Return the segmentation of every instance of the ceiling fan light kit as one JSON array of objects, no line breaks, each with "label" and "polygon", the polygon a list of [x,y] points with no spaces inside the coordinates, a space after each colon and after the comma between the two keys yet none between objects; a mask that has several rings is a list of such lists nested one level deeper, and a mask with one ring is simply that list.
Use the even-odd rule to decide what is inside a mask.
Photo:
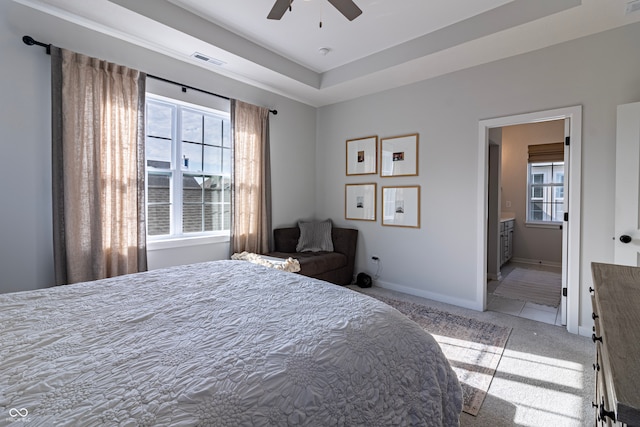
[{"label": "ceiling fan light kit", "polygon": [[[328,0],[332,5],[350,21],[351,21],[358,17],[363,11],[351,0]],[[280,20],[288,8],[291,12],[291,6],[294,0],[276,0],[270,12],[267,17],[269,19],[276,20]],[[323,25],[320,22],[320,27]]]}]

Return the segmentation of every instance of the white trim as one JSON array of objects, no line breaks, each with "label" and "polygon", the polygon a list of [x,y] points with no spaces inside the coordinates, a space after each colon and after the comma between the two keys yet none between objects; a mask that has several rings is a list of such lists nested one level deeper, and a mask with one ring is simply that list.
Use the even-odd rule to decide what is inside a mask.
[{"label": "white trim", "polygon": [[580,326],[579,326],[578,330],[578,334],[582,336],[589,337],[591,337],[593,333],[592,327]]},{"label": "white trim", "polygon": [[220,243],[228,243],[230,240],[230,235],[228,234],[208,235],[204,235],[189,237],[172,238],[159,240],[147,240],[147,250],[151,251],[192,246],[204,245]]},{"label": "white trim", "polygon": [[477,282],[476,302],[482,311],[486,308],[486,284],[487,280],[486,267],[487,228],[488,214],[487,195],[488,165],[488,133],[490,128],[494,128],[527,123],[542,122],[569,118],[571,125],[570,134],[571,140],[569,162],[568,190],[569,200],[569,220],[567,226],[568,245],[567,259],[562,261],[567,264],[567,330],[572,333],[579,333],[580,274],[581,186],[581,155],[582,105],[483,120],[479,120],[479,142],[477,187],[477,256],[476,260]]},{"label": "white trim", "polygon": [[547,261],[530,259],[520,258],[513,258],[509,261],[516,263],[545,266],[549,267],[560,268],[562,267],[562,263]]},{"label": "white trim", "polygon": [[530,228],[539,228],[556,229],[561,229],[563,222],[553,222],[549,221],[547,222],[525,222],[525,227]]}]

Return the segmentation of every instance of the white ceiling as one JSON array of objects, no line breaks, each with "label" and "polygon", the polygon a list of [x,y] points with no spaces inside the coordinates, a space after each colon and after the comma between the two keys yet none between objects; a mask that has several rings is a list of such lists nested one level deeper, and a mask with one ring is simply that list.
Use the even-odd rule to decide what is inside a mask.
[{"label": "white ceiling", "polygon": [[[326,0],[296,0],[280,21],[265,19],[275,0],[13,0],[20,3],[73,22],[209,69],[214,72],[278,93],[314,106],[321,106],[392,88],[514,55],[523,53],[631,23],[640,21],[640,12],[626,14],[627,0],[353,0],[364,12],[352,22],[348,21]],[[191,56],[195,51],[220,61],[222,65],[203,62]],[[318,51],[322,46],[331,50],[324,57]]]}]

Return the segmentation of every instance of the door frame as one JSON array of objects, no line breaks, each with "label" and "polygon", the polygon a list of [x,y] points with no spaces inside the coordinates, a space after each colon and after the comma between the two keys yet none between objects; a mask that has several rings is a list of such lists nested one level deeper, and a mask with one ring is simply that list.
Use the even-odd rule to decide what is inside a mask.
[{"label": "door frame", "polygon": [[566,250],[567,257],[561,261],[566,267],[566,276],[564,281],[567,291],[567,330],[575,334],[579,334],[579,285],[580,269],[581,189],[581,154],[582,122],[582,105],[574,106],[482,120],[479,121],[479,144],[477,188],[478,199],[477,226],[478,233],[477,240],[477,275],[476,300],[481,310],[486,311],[487,295],[487,237],[488,207],[488,173],[489,129],[506,126],[565,119],[570,119],[570,140],[568,188],[568,222],[563,222],[563,233],[567,233]]}]

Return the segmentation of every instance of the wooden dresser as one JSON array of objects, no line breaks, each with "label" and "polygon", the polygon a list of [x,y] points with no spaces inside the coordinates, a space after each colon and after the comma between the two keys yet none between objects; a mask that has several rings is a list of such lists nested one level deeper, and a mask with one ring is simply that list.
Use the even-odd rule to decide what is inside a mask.
[{"label": "wooden dresser", "polygon": [[592,263],[593,284],[592,299],[594,326],[593,340],[596,345],[596,360],[594,367],[596,374],[596,388],[594,406],[597,426],[640,426],[640,267],[633,267],[609,264]]}]

